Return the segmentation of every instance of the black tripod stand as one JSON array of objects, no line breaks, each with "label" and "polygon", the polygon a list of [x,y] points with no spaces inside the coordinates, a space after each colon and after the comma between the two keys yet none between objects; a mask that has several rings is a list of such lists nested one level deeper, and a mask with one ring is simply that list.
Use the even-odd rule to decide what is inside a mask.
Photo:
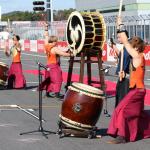
[{"label": "black tripod stand", "polygon": [[39,77],[38,75],[39,79],[39,120],[40,124],[38,130],[28,131],[29,132],[20,133],[20,135],[28,134],[38,132],[42,133],[43,136],[48,139],[48,136],[46,135],[52,134],[56,134],[56,132],[48,131],[43,129],[42,122],[43,121],[42,118],[42,89],[41,91],[40,87],[42,80],[41,68],[45,68],[43,69],[48,70],[48,68],[39,62],[37,62],[38,66],[38,73]]},{"label": "black tripod stand", "polygon": [[[107,99],[112,97],[110,96],[108,96],[106,92],[106,90],[104,92],[105,98],[105,102],[104,115],[105,113],[106,117],[110,117],[111,116],[108,112],[107,103],[108,102]],[[101,70],[104,71],[105,75],[108,75],[109,71],[109,69],[112,67],[110,66],[107,67]]]}]

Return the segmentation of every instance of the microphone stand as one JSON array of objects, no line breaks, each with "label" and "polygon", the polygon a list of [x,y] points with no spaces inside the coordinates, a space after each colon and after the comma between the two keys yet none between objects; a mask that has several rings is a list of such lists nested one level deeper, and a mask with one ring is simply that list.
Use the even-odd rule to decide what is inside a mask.
[{"label": "microphone stand", "polygon": [[50,69],[48,68],[39,62],[37,62],[38,66],[38,72],[39,86],[39,122],[40,124],[38,129],[36,130],[26,132],[20,133],[20,135],[29,134],[33,133],[38,132],[42,133],[43,136],[48,139],[48,136],[46,135],[51,134],[56,134],[56,132],[44,130],[42,124],[43,120],[42,119],[42,90],[40,88],[41,82],[42,84],[42,79],[41,68],[45,68],[43,69],[48,70]]},{"label": "microphone stand", "polygon": [[[107,100],[109,97],[106,92],[106,89],[104,93],[105,95],[105,102],[104,115],[105,113],[106,117],[110,117],[111,116],[108,112],[107,103],[108,101]],[[108,74],[109,70],[111,67],[112,66],[108,66],[108,67],[101,69],[102,72],[103,70],[105,74]]]}]

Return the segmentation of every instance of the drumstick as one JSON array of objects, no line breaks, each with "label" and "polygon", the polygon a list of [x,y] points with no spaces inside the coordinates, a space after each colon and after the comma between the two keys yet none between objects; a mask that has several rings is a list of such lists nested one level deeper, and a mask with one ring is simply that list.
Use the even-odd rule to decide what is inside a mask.
[{"label": "drumstick", "polygon": [[[124,50],[122,49],[121,53],[121,57],[120,60],[121,58],[120,65],[120,72],[124,71],[123,70],[123,58],[124,60],[123,55],[124,57],[123,53],[124,55]],[[123,0],[120,0],[119,10],[118,17],[118,18],[121,17],[122,8]],[[122,76],[120,76],[120,81],[122,81]]]},{"label": "drumstick", "polygon": [[[121,56],[120,60],[121,58],[120,65],[120,72],[124,71],[123,70],[123,64],[124,54],[124,50],[122,48],[121,52]],[[122,74],[120,77],[120,81],[122,81]]]},{"label": "drumstick", "polygon": [[8,30],[9,34],[11,31],[10,21],[9,17],[7,21]]},{"label": "drumstick", "polygon": [[[35,115],[26,109],[23,108],[18,105],[14,104],[10,105],[0,105],[1,108],[1,106],[5,107],[16,108],[20,109],[20,110],[25,112],[26,113],[39,120],[39,117]],[[42,119],[43,123],[44,122],[46,121]]]},{"label": "drumstick", "polygon": [[8,29],[10,26],[10,22],[9,17],[7,23],[8,21]]},{"label": "drumstick", "polygon": [[119,10],[118,17],[121,17],[122,8],[123,0],[120,0]]}]

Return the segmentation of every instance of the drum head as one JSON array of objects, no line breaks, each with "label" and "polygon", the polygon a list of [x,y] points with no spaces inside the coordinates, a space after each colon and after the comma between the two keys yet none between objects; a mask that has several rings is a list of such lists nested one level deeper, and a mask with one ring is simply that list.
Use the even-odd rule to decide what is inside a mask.
[{"label": "drum head", "polygon": [[72,12],[68,19],[67,26],[67,41],[70,48],[73,51],[74,55],[75,55],[81,51],[83,47],[85,39],[85,26],[84,21],[82,16],[79,12],[75,11],[76,12]]},{"label": "drum head", "polygon": [[101,48],[102,48],[106,38],[106,27],[103,16],[100,13],[96,12],[84,12],[80,13],[76,11],[71,13],[68,19],[66,33],[68,45],[70,49],[73,53],[75,55],[79,53],[83,50],[101,50]]},{"label": "drum head", "polygon": [[68,89],[78,92],[82,93],[89,96],[99,98],[104,99],[104,92],[101,90],[92,86],[81,83],[74,82],[73,84],[72,82],[72,85],[68,87]]}]

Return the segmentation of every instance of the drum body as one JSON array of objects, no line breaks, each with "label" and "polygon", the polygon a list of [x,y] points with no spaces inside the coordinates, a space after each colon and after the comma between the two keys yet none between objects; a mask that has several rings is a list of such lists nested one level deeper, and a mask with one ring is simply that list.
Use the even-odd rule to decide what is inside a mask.
[{"label": "drum body", "polygon": [[7,80],[8,74],[8,69],[9,69],[7,64],[0,62],[0,85],[5,85]]},{"label": "drum body", "polygon": [[96,124],[100,116],[103,105],[103,92],[100,90],[85,84],[79,83],[73,83],[72,85],[68,87],[68,90],[65,96],[64,100],[62,104],[62,108],[61,112],[60,117],[62,123],[69,127],[72,127],[77,129],[81,129],[86,130],[84,129],[89,129],[93,128]]},{"label": "drum body", "polygon": [[70,49],[73,53],[75,55],[79,53],[83,50],[85,49],[92,50],[96,50],[94,51],[101,50],[103,47],[104,43],[106,39],[106,27],[103,16],[98,12],[84,12],[80,13],[76,11],[71,13],[68,19],[66,33],[68,45]]}]

